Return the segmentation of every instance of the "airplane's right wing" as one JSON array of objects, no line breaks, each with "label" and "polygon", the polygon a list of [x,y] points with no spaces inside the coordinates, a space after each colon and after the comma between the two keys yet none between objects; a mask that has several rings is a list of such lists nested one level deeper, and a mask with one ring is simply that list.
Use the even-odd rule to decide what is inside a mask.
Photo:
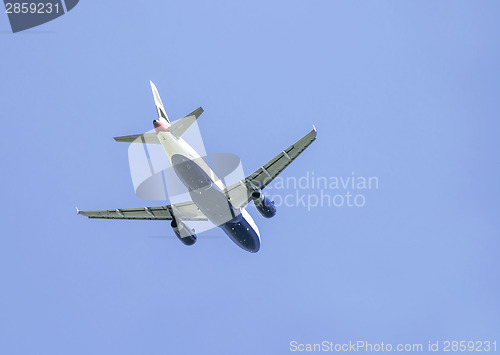
[{"label": "airplane's right wing", "polygon": [[249,176],[230,186],[221,192],[226,194],[234,207],[240,208],[245,206],[250,200],[250,195],[254,190],[258,189],[262,190],[275,178],[312,143],[316,138],[316,130],[314,127],[311,131],[295,143],[284,150]]},{"label": "airplane's right wing", "polygon": [[187,221],[208,221],[206,217],[192,201],[169,205],[154,207],[131,208],[89,211],[79,211],[77,208],[77,213],[91,218],[108,219],[148,220],[171,220],[175,217],[175,218]]}]

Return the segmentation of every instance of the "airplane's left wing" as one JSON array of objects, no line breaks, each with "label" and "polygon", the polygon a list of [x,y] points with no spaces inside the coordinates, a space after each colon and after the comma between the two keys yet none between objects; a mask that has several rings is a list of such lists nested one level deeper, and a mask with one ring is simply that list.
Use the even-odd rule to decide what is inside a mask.
[{"label": "airplane's left wing", "polygon": [[254,172],[250,175],[222,191],[228,198],[234,207],[241,208],[245,206],[250,200],[251,193],[256,190],[262,190],[284,170],[288,166],[316,139],[316,130],[313,125],[313,129],[307,134],[295,143],[284,150]]},{"label": "airplane's left wing", "polygon": [[174,217],[186,221],[207,221],[206,217],[193,202],[185,202],[176,204],[154,207],[131,208],[90,211],[79,211],[77,208],[77,213],[91,218],[108,219],[148,220],[172,220]]}]

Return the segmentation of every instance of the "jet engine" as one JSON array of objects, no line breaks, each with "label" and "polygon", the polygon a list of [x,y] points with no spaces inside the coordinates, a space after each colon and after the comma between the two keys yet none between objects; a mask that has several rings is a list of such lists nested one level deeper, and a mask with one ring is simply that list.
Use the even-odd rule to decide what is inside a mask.
[{"label": "jet engine", "polygon": [[197,238],[196,234],[191,231],[182,221],[177,222],[174,218],[171,223],[171,226],[179,240],[185,245],[189,246],[195,244]]},{"label": "jet engine", "polygon": [[263,195],[261,191],[253,191],[251,194],[251,199],[253,200],[256,207],[259,212],[262,216],[266,218],[270,218],[274,216],[276,213],[276,207],[275,207],[273,202]]}]

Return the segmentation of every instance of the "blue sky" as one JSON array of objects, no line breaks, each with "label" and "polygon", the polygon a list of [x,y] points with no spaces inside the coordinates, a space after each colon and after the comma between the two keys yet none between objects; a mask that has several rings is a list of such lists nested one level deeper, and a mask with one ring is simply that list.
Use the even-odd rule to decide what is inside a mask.
[{"label": "blue sky", "polygon": [[[45,25],[12,35],[6,15],[0,17],[2,79],[0,83],[2,174],[0,273],[0,353],[5,354],[286,354],[293,339],[302,343],[363,341],[391,343],[424,343],[439,340],[497,340],[500,333],[499,240],[499,167],[500,59],[498,3],[493,1],[260,1],[244,2],[224,1],[82,2],[71,12]],[[170,118],[179,118],[202,105],[205,111],[199,122],[207,152],[231,152],[241,157],[247,172],[253,171],[316,125],[319,139],[283,173],[298,178],[311,171],[318,176],[377,176],[380,187],[367,191],[365,207],[280,208],[275,219],[267,220],[252,212],[263,236],[261,251],[253,255],[240,250],[220,231],[209,232],[193,247],[186,247],[174,238],[168,222],[89,220],[75,214],[74,205],[86,210],[155,205],[134,196],[127,158],[127,145],[115,143],[111,137],[147,131],[156,115],[148,80],[155,81]]]}]

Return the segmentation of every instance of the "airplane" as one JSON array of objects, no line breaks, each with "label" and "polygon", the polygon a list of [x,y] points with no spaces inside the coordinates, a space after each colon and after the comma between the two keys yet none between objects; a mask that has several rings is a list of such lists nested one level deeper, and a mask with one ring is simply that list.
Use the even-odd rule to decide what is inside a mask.
[{"label": "airplane", "polygon": [[169,220],[176,236],[185,245],[193,245],[198,240],[194,230],[189,228],[183,221],[209,221],[222,229],[233,242],[246,251],[254,253],[259,251],[261,242],[259,229],[245,207],[248,203],[253,202],[258,212],[265,218],[272,218],[276,213],[276,208],[273,202],[262,193],[263,189],[310,145],[316,138],[316,127],[295,143],[282,151],[247,177],[227,187],[215,174],[204,160],[182,137],[185,132],[198,118],[204,112],[201,107],[181,119],[171,123],[167,115],[156,86],[150,81],[157,112],[158,119],[153,120],[154,132],[127,136],[113,137],[118,142],[149,144],[161,144],[176,175],[188,190],[192,201],[155,207],[127,208],[91,211],[81,211],[77,209],[77,213],[90,218],[140,220]]}]

